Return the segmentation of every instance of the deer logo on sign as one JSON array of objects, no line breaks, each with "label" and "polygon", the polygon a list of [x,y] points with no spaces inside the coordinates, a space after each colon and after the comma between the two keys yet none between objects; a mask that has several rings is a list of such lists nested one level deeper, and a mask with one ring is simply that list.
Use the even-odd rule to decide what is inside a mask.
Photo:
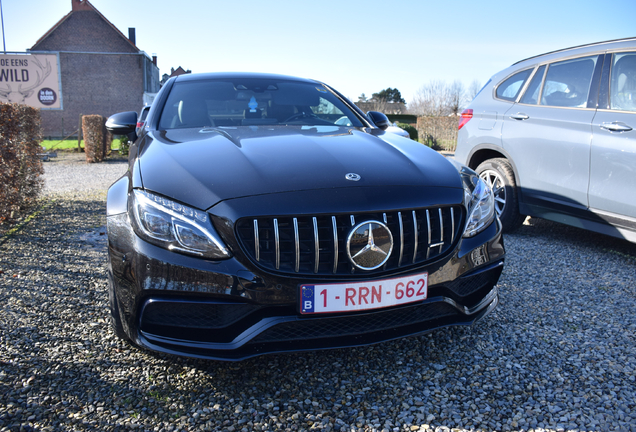
[{"label": "deer logo on sign", "polygon": [[[24,84],[18,84],[17,89],[7,82],[7,83],[3,85],[0,84],[0,99],[5,99],[7,102],[12,103],[24,104],[27,98],[31,97],[37,87],[41,85],[50,74],[52,69],[49,61],[47,59],[45,67],[35,56],[31,60],[36,64],[39,70],[36,71],[37,78],[34,83],[24,88]],[[8,82],[10,76],[12,80],[19,81],[19,78],[16,70],[14,79],[13,71],[3,70],[0,78],[0,82],[3,78]]]}]

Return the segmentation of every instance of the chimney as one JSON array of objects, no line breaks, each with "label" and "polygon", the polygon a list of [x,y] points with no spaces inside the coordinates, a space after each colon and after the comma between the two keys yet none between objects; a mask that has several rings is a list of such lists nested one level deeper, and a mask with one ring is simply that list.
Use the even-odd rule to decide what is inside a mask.
[{"label": "chimney", "polygon": [[152,61],[155,66],[157,65],[157,56],[155,55],[152,56]]},{"label": "chimney", "polygon": [[128,32],[129,34],[128,38],[133,45],[136,45],[136,32],[135,28],[128,28]]},{"label": "chimney", "polygon": [[88,11],[92,10],[90,5],[89,5],[87,0],[71,0],[72,2],[72,10],[73,12],[78,11]]}]

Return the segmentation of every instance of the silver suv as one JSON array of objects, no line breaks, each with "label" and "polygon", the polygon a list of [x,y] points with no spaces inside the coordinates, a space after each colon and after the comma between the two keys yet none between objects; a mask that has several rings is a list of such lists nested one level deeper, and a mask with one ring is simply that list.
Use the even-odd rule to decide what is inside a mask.
[{"label": "silver suv", "polygon": [[521,225],[526,215],[552,220],[636,242],[636,112],[636,37],[586,45],[557,51],[523,60],[494,75],[460,117],[456,159],[474,169],[493,189],[497,203],[497,211],[505,231],[511,231]]}]

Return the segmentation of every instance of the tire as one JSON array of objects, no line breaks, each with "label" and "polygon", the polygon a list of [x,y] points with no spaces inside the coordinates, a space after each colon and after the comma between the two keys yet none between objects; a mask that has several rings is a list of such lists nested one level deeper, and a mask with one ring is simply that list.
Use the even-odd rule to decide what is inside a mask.
[{"label": "tire", "polygon": [[111,326],[116,336],[122,340],[129,341],[130,339],[124,331],[122,323],[117,300],[111,275],[109,273],[108,279],[108,283],[110,318]]},{"label": "tire", "polygon": [[504,232],[511,232],[522,226],[526,216],[519,213],[519,192],[513,170],[509,162],[503,158],[493,158],[485,161],[478,166],[476,170],[477,174],[492,188],[495,199],[495,208]]}]

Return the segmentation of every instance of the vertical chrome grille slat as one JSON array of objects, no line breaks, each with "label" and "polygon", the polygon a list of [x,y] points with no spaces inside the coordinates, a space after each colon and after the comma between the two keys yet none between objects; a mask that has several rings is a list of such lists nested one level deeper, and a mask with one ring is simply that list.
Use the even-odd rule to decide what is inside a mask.
[{"label": "vertical chrome grille slat", "polygon": [[299,236],[298,223],[297,218],[293,218],[294,233],[295,247],[295,272],[298,273],[300,268],[300,245]]},{"label": "vertical chrome grille slat", "polygon": [[275,247],[275,268],[278,270],[280,267],[280,243],[279,234],[278,219],[274,218],[273,222],[274,224]]},{"label": "vertical chrome grille slat", "polygon": [[255,253],[255,258],[257,262],[260,261],[260,246],[259,233],[258,220],[254,219],[253,223],[254,225]]},{"label": "vertical chrome grille slat", "polygon": [[414,231],[414,247],[412,263],[416,263],[416,257],[418,249],[418,240],[419,242],[418,228],[417,219],[415,210],[412,211],[412,212]]},{"label": "vertical chrome grille slat", "polygon": [[[383,219],[384,223],[388,225],[388,221],[387,214],[385,213],[383,213]],[[382,267],[385,271],[389,263],[388,259],[387,261]]]},{"label": "vertical chrome grille slat", "polygon": [[334,243],[334,258],[333,273],[335,274],[337,273],[338,261],[338,251],[339,247],[338,243],[337,224],[336,217],[332,215],[332,224]]},{"label": "vertical chrome grille slat", "polygon": [[427,228],[427,254],[426,259],[429,259],[430,255],[431,235],[431,226],[430,213],[428,209],[426,210]]},{"label": "vertical chrome grille slat", "polygon": [[455,227],[454,212],[454,208],[451,207],[450,209],[451,221],[451,245],[454,241]]},{"label": "vertical chrome grille slat", "polygon": [[398,262],[398,267],[401,266],[402,261],[403,257],[404,245],[404,233],[402,216],[401,212],[398,212],[398,216],[400,235],[400,250]]},{"label": "vertical chrome grille slat", "polygon": [[[354,215],[350,215],[351,227],[355,226],[355,217]],[[355,268],[352,264],[351,266],[351,274],[354,274],[355,270]]]},{"label": "vertical chrome grille slat", "polygon": [[319,265],[319,237],[317,219],[316,217],[313,217],[314,240],[315,256],[314,269],[314,273],[318,273]]},{"label": "vertical chrome grille slat", "polygon": [[440,208],[438,209],[440,224],[440,241],[441,243],[439,247],[439,252],[437,253],[441,253],[443,249],[444,243],[444,225],[443,220],[442,209]]}]

